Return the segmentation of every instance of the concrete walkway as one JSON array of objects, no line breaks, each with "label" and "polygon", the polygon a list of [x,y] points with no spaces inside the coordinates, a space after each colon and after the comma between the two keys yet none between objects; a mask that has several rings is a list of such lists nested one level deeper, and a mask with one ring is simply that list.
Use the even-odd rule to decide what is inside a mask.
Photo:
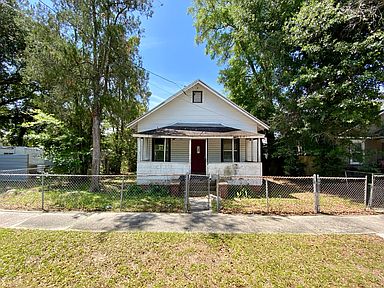
[{"label": "concrete walkway", "polygon": [[94,213],[72,212],[33,212],[0,210],[0,228],[13,228],[59,230],[104,231],[120,231],[183,232],[242,233],[302,233],[319,234],[328,233],[369,234],[373,233],[384,236],[384,215],[346,216],[328,216],[324,215],[308,216],[276,216],[212,214],[208,212],[185,214],[147,213],[118,213],[106,212]]}]

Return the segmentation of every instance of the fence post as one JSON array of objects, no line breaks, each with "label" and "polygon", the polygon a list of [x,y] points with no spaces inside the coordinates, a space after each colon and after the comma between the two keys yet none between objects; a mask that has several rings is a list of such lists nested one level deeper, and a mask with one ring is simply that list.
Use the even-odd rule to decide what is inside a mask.
[{"label": "fence post", "polygon": [[375,180],[373,172],[372,174],[372,179],[370,193],[368,201],[368,207],[370,210],[372,206],[372,202],[374,191],[374,182]]},{"label": "fence post", "polygon": [[321,191],[321,179],[319,175],[317,174],[316,178],[317,182],[317,194],[316,192],[317,196],[316,198],[317,200],[317,213],[320,213],[321,211],[320,195]]},{"label": "fence post", "polygon": [[320,212],[320,198],[319,200],[320,192],[320,179],[318,175],[316,174],[314,174],[313,177],[313,183],[314,201],[314,213],[316,214]]},{"label": "fence post", "polygon": [[188,210],[189,194],[189,173],[187,173],[185,177],[185,185],[184,202],[184,212],[186,212],[187,214]]},{"label": "fence post", "polygon": [[120,200],[120,212],[122,209],[123,194],[124,186],[124,174],[122,177],[121,191]]},{"label": "fence post", "polygon": [[269,190],[268,183],[268,179],[266,178],[265,180],[266,184],[265,182],[266,196],[266,200],[267,214],[269,214]]},{"label": "fence post", "polygon": [[220,211],[220,205],[219,190],[219,174],[217,174],[216,187],[216,199],[217,213],[221,212]]},{"label": "fence post", "polygon": [[42,173],[41,176],[41,188],[42,194],[41,196],[42,204],[41,208],[44,212],[44,193],[45,195],[44,190],[44,173]]},{"label": "fence post", "polygon": [[211,178],[211,174],[209,174],[208,183],[208,208],[210,211],[211,207],[210,194],[210,192]]},{"label": "fence post", "polygon": [[366,174],[365,178],[364,193],[364,204],[367,209],[368,204],[367,200],[368,202],[368,177]]}]

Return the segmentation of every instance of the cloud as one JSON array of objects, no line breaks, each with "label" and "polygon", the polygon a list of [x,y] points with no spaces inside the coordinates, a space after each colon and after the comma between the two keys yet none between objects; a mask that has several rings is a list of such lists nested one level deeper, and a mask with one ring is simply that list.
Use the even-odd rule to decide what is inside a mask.
[{"label": "cloud", "polygon": [[144,50],[158,48],[164,45],[165,43],[166,42],[162,40],[157,38],[158,37],[145,37],[141,39],[141,41],[140,46],[142,50]]}]

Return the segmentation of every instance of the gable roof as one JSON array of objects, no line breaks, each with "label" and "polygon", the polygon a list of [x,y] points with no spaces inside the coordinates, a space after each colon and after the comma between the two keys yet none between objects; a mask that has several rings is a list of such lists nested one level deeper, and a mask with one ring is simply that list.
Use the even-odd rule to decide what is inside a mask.
[{"label": "gable roof", "polygon": [[262,121],[237,105],[232,101],[221,94],[200,80],[196,80],[189,85],[179,91],[158,105],[141,116],[137,118],[128,124],[128,128],[131,128],[143,119],[147,117],[166,105],[173,100],[178,97],[186,93],[185,91],[189,89],[198,84],[204,87],[212,93],[228,104],[235,109],[256,123],[263,128],[268,130],[269,126]]}]

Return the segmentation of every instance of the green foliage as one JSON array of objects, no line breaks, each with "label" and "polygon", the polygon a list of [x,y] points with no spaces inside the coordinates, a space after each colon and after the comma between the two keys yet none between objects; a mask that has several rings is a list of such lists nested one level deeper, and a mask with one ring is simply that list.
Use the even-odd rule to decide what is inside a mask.
[{"label": "green foliage", "polygon": [[62,121],[57,119],[53,116],[45,113],[40,110],[33,110],[31,114],[33,121],[22,124],[29,132],[25,139],[25,143],[30,146],[35,146],[44,148],[45,156],[54,163],[53,171],[59,173],[83,174],[87,174],[87,170],[91,159],[90,155],[88,139],[82,136],[77,135]]},{"label": "green foliage", "polygon": [[377,121],[380,106],[376,101],[381,99],[384,80],[384,59],[383,2],[378,0],[366,1],[341,1],[325,0],[319,1],[241,0],[219,1],[195,0],[190,12],[194,17],[198,43],[206,44],[206,52],[224,66],[221,72],[220,80],[230,92],[230,97],[250,112],[271,124],[272,130],[268,135],[268,155],[275,157],[286,157],[286,173],[297,173],[299,167],[294,163],[300,153],[317,157],[317,170],[325,175],[336,174],[346,164],[343,150],[348,151],[349,143],[348,139],[358,136],[363,136],[369,126]]},{"label": "green foliage", "polygon": [[236,198],[248,198],[248,191],[247,187],[241,187],[241,189],[236,192]]},{"label": "green foliage", "polygon": [[289,89],[281,96],[285,98],[281,103],[282,113],[276,116],[276,125],[288,143],[294,143],[301,146],[304,151],[317,157],[317,163],[318,171],[324,175],[338,174],[345,164],[346,154],[350,144],[345,137],[364,136],[370,125],[378,120],[380,105],[376,101],[381,97],[380,88],[383,83],[384,40],[383,21],[380,16],[384,8],[379,2],[373,1],[367,3],[351,1],[337,3],[331,0],[305,2],[299,11],[285,26],[286,35],[284,40],[291,46],[290,53],[293,65],[288,74],[290,79]]},{"label": "green foliage", "polygon": [[[147,86],[147,74],[140,66],[139,45],[142,32],[140,28],[140,16],[151,16],[151,0],[146,0],[137,2],[84,0],[80,1],[63,0],[65,1],[53,1],[53,11],[39,5],[34,11],[34,18],[36,22],[28,39],[27,53],[28,59],[27,73],[30,78],[38,81],[47,93],[37,105],[43,112],[61,120],[67,139],[75,140],[73,144],[74,161],[80,160],[79,165],[84,166],[83,171],[88,171],[92,162],[92,174],[100,174],[100,160],[103,160],[104,173],[120,173],[123,163],[126,171],[135,168],[135,149],[135,143],[126,127],[129,122],[146,110],[149,94]],[[65,159],[56,159],[56,162],[65,162]],[[92,161],[89,161],[89,153],[92,153]],[[48,145],[45,150],[53,150]]]},{"label": "green foliage", "polygon": [[7,4],[0,4],[0,140],[3,144],[20,146],[24,144],[23,137],[27,131],[20,125],[30,119],[28,112],[34,105],[32,100],[37,97],[36,93],[39,89],[38,84],[24,78],[23,72],[25,68],[25,57],[24,52],[26,48],[26,36],[29,32],[28,25],[30,21],[20,13],[16,12],[19,7],[15,1],[6,1]]}]

